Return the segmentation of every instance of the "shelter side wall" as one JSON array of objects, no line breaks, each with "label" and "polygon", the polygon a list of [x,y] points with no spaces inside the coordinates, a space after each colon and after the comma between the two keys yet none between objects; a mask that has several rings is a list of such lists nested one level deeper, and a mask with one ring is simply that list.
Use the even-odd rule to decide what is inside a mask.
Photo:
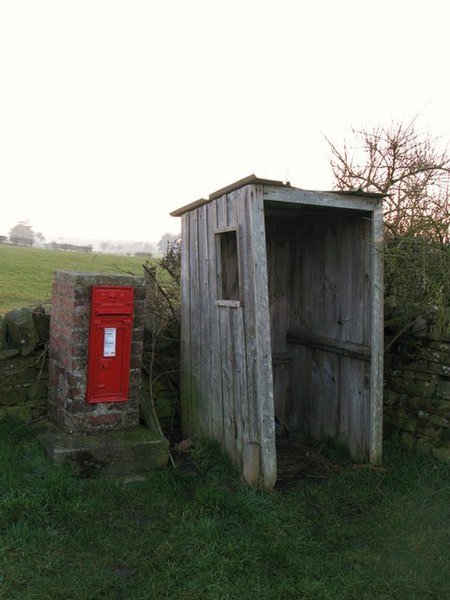
[{"label": "shelter side wall", "polygon": [[[268,322],[267,271],[262,190],[261,186],[248,186],[222,196],[199,208],[183,215],[182,229],[183,243],[182,276],[181,411],[183,435],[204,435],[218,440],[232,459],[243,466],[247,478],[255,482],[261,475],[268,485],[273,485],[276,477],[276,461],[274,445],[272,384],[270,362],[270,331]],[[223,265],[220,256],[220,234],[236,230],[239,279],[239,298],[231,300],[219,297]]]},{"label": "shelter side wall", "polygon": [[181,418],[182,432],[184,436],[200,435],[213,438],[223,442],[225,433],[224,422],[224,411],[222,387],[221,352],[222,347],[219,314],[216,305],[217,297],[216,282],[217,278],[215,232],[224,220],[223,212],[218,202],[212,202],[182,216],[182,287],[181,368]]},{"label": "shelter side wall", "polygon": [[296,266],[296,275],[293,282],[291,303],[292,387],[291,404],[289,410],[289,425],[304,432],[314,439],[329,436],[346,443],[354,459],[369,459],[371,406],[371,365],[372,321],[371,317],[372,267],[371,214],[361,213],[331,220],[317,220],[297,228],[292,259]]},{"label": "shelter side wall", "polygon": [[290,395],[290,366],[291,360],[287,338],[287,332],[291,325],[291,284],[295,275],[295,265],[292,259],[292,248],[294,232],[292,220],[284,218],[278,219],[266,218],[267,255],[268,271],[269,305],[271,337],[273,384],[275,416],[280,424],[285,424],[287,420],[286,408],[288,399]]}]

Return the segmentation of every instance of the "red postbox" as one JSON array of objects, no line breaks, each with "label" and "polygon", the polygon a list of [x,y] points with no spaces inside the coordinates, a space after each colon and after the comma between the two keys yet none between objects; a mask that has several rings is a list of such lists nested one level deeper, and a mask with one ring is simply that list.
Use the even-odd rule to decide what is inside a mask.
[{"label": "red postbox", "polygon": [[111,402],[122,402],[128,400],[128,393],[133,322],[134,289],[130,287],[108,286],[92,286],[90,330],[88,362],[88,375],[86,401],[90,403]]}]

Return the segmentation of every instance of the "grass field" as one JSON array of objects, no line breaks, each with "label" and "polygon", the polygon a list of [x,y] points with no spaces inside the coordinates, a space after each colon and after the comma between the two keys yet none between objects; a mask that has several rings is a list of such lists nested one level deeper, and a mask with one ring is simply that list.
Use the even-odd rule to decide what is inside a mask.
[{"label": "grass field", "polygon": [[151,472],[145,481],[129,483],[107,480],[79,480],[64,468],[48,463],[25,426],[3,421],[0,426],[0,597],[6,600],[406,600],[448,600],[450,596],[450,469],[426,457],[410,456],[388,447],[384,470],[344,468],[329,480],[297,482],[280,491],[267,492],[243,486],[233,469],[211,445],[198,444],[189,471],[177,467]]},{"label": "grass field", "polygon": [[4,314],[11,309],[34,305],[49,301],[54,270],[60,269],[95,272],[119,273],[130,272],[136,275],[142,275],[142,268],[143,258],[113,255],[98,253],[78,253],[0,245],[0,315]]}]

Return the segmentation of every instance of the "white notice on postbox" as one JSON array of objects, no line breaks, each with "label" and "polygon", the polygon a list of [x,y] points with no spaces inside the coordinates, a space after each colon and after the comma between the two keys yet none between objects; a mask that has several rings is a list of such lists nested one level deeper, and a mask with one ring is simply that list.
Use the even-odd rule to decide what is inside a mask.
[{"label": "white notice on postbox", "polygon": [[104,328],[104,348],[103,357],[112,357],[116,356],[116,328]]}]

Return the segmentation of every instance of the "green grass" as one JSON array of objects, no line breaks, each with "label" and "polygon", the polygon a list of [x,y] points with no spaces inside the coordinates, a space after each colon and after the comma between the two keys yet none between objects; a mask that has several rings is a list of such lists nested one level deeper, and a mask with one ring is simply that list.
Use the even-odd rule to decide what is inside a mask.
[{"label": "green grass", "polygon": [[0,427],[0,597],[10,600],[94,600],[98,599],[249,600],[388,600],[447,600],[450,596],[450,469],[423,456],[409,456],[391,448],[385,458],[386,471],[344,468],[340,474],[322,483],[298,483],[280,491],[269,492],[245,487],[213,445],[199,444],[193,457],[197,470],[166,469],[150,473],[144,482],[125,483],[114,481],[76,479],[69,470],[48,463],[26,428],[13,422],[1,422]]},{"label": "green grass", "polygon": [[60,269],[81,271],[115,273],[130,272],[137,275],[142,275],[142,264],[144,259],[137,257],[110,255],[99,253],[78,253],[0,245],[0,316],[12,309],[39,304],[50,300],[51,288],[54,271]]}]

